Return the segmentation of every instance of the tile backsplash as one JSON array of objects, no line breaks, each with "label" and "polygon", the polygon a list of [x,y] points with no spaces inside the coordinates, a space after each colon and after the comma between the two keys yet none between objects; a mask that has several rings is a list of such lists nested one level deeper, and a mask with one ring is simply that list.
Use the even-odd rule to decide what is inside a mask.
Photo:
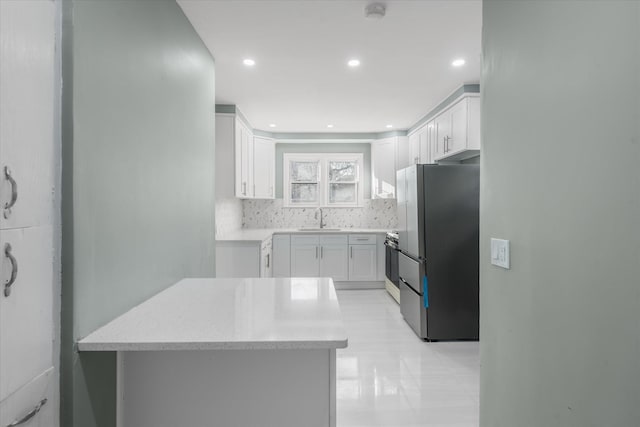
[{"label": "tile backsplash", "polygon": [[232,198],[226,199],[216,200],[215,208],[216,234],[217,238],[221,237],[230,232],[232,232],[242,228],[243,207],[241,199]]},{"label": "tile backsplash", "polygon": [[[283,199],[275,199],[273,200],[246,200],[242,201],[243,207],[242,227],[247,228],[289,228],[310,227],[319,226],[319,219],[315,219],[316,208],[283,208]],[[376,199],[372,200],[366,199],[362,208],[323,208],[325,226],[329,228],[364,228],[393,229],[397,228],[398,223],[395,199]]]}]

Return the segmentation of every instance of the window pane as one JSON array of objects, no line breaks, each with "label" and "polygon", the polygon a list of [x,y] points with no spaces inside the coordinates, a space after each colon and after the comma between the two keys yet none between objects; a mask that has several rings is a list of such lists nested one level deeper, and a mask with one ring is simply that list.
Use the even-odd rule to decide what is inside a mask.
[{"label": "window pane", "polygon": [[297,184],[293,183],[291,186],[291,203],[308,203],[317,202],[317,196],[318,192],[317,188],[317,184]]},{"label": "window pane", "polygon": [[356,180],[357,174],[357,162],[353,161],[329,161],[329,173],[331,181],[341,181],[352,182]]},{"label": "window pane", "polygon": [[318,162],[292,161],[290,163],[290,171],[291,181],[312,181],[314,182],[318,180]]},{"label": "window pane", "polygon": [[356,203],[356,184],[330,184],[330,203]]}]

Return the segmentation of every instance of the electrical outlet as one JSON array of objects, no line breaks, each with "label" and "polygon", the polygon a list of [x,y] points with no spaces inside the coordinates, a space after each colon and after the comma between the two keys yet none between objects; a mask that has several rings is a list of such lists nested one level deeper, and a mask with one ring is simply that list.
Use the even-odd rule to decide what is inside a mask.
[{"label": "electrical outlet", "polygon": [[491,238],[491,262],[492,264],[506,269],[510,269],[510,257],[509,240],[505,240],[501,239]]}]

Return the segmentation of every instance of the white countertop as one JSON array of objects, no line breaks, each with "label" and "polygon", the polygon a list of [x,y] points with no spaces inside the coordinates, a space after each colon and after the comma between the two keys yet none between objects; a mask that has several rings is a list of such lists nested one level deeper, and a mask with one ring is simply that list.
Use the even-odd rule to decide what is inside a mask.
[{"label": "white countertop", "polygon": [[130,351],[175,350],[253,349],[310,349],[343,348],[347,346],[347,337],[332,280],[328,278],[271,278],[219,279],[184,279],[127,312],[78,342],[78,350],[83,351]]},{"label": "white countertop", "polygon": [[298,228],[286,229],[240,229],[235,231],[229,232],[222,236],[216,237],[216,241],[257,241],[261,242],[269,238],[274,234],[352,234],[370,233],[375,234],[383,234],[390,230],[384,229],[370,229],[350,228],[332,229],[328,226],[327,229],[322,230],[312,229],[302,229]]}]

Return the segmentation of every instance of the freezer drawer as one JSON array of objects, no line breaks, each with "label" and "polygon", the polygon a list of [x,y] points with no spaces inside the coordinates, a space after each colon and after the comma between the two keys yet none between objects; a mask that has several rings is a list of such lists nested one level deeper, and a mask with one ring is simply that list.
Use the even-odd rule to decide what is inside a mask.
[{"label": "freezer drawer", "polygon": [[427,314],[426,309],[423,304],[422,296],[417,293],[401,279],[400,282],[400,300],[401,312],[405,320],[418,336],[423,339],[427,338]]},{"label": "freezer drawer", "polygon": [[422,276],[424,275],[423,264],[413,259],[402,253],[399,253],[399,275],[400,279],[413,288],[415,292],[421,295],[422,293]]}]

